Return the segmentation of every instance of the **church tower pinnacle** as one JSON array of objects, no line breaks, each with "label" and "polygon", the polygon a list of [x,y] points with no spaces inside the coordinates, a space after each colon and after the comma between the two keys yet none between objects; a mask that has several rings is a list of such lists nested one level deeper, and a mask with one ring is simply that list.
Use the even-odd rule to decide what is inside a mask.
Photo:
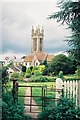
[{"label": "church tower pinnacle", "polygon": [[41,30],[38,24],[38,27],[36,27],[35,31],[33,25],[32,28],[32,36],[31,34],[32,40],[32,45],[31,52],[34,53],[39,53],[44,51],[43,45],[44,37],[44,31],[43,26]]}]

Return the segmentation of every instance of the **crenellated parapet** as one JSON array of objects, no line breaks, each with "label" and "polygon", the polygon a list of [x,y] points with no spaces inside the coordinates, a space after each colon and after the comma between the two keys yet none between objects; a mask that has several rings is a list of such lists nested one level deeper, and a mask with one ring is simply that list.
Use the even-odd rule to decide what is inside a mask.
[{"label": "crenellated parapet", "polygon": [[32,25],[32,36],[36,35],[34,36],[40,35],[44,36],[44,32],[43,25],[41,29],[40,28],[39,24],[38,27],[34,28]]}]

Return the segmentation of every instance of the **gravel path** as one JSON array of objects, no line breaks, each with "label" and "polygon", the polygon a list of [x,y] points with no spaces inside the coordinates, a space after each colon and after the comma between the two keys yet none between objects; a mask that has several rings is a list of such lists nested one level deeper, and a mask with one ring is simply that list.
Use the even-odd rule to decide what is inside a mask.
[{"label": "gravel path", "polygon": [[[24,114],[28,114],[32,116],[32,118],[37,118],[38,113],[35,112],[39,112],[38,107],[39,106],[31,106],[31,113],[30,110],[30,106],[25,106],[24,110]],[[30,104],[30,101],[31,97],[25,97],[24,100],[24,104]],[[26,92],[26,96],[30,96],[31,94],[31,92],[30,87],[27,87]],[[32,104],[35,105],[36,105],[35,100],[34,101],[32,97]],[[33,114],[33,112],[34,112],[34,113]]]}]

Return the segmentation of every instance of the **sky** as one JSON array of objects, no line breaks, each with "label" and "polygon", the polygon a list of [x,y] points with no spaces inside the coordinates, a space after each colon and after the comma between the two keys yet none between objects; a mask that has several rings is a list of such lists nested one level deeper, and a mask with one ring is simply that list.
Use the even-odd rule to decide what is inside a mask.
[{"label": "sky", "polygon": [[0,43],[0,49],[2,48],[0,55],[25,55],[31,53],[31,30],[33,25],[35,29],[38,25],[39,25],[41,29],[43,25],[44,31],[44,51],[48,53],[52,53],[55,54],[63,52],[67,50],[68,48],[67,42],[63,41],[66,39],[66,36],[70,35],[70,31],[68,30],[66,25],[62,26],[60,26],[60,24],[55,21],[57,20],[51,20],[47,19],[49,15],[50,15],[53,13],[58,11],[59,9],[57,6],[57,4],[58,0],[52,0],[36,1],[36,0],[31,1],[23,0],[23,2],[20,0],[12,1],[14,0],[3,0],[1,4],[0,5],[0,39],[2,39],[2,43]]}]

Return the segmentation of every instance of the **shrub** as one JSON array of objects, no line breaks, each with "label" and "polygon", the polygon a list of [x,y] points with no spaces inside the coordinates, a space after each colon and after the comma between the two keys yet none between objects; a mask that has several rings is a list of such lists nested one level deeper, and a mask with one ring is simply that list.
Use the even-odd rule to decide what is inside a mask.
[{"label": "shrub", "polygon": [[26,76],[26,78],[30,78],[30,73],[27,73]]},{"label": "shrub", "polygon": [[26,66],[22,66],[22,72],[26,72]]},{"label": "shrub", "polygon": [[39,71],[42,72],[45,70],[45,66],[43,65],[39,65]]},{"label": "shrub", "polygon": [[39,115],[40,120],[77,120],[76,116],[79,117],[80,113],[78,116],[77,113],[77,109],[76,111],[75,105],[71,99],[67,98],[61,98],[57,105],[52,105],[52,104],[48,106],[45,110],[46,111],[44,111],[41,113]]},{"label": "shrub", "polygon": [[31,72],[30,68],[27,68],[26,73],[32,74],[31,73]]},{"label": "shrub", "polygon": [[41,75],[42,76],[34,76],[33,74],[32,79],[31,81],[34,82],[47,82],[47,79]]},{"label": "shrub", "polygon": [[39,70],[35,70],[34,73],[35,76],[39,76],[43,74],[39,71]]},{"label": "shrub", "polygon": [[80,106],[77,110],[77,116],[78,120],[80,120]]},{"label": "shrub", "polygon": [[13,73],[12,73],[11,77],[14,78],[19,78],[19,73],[15,72]]},{"label": "shrub", "polygon": [[28,115],[24,115],[23,111],[24,113],[24,107],[22,106],[18,103],[14,103],[13,99],[12,94],[11,92],[7,92],[7,94],[5,93],[4,92],[2,98],[3,96],[2,106],[2,113],[3,117],[2,115],[2,120],[23,120],[21,119],[25,120],[28,120],[30,117]]},{"label": "shrub", "polygon": [[56,78],[51,77],[43,76],[42,75],[38,76],[33,75],[31,79],[31,82],[55,82]]},{"label": "shrub", "polygon": [[60,71],[59,73],[59,77],[62,78],[63,78],[63,71]]}]

